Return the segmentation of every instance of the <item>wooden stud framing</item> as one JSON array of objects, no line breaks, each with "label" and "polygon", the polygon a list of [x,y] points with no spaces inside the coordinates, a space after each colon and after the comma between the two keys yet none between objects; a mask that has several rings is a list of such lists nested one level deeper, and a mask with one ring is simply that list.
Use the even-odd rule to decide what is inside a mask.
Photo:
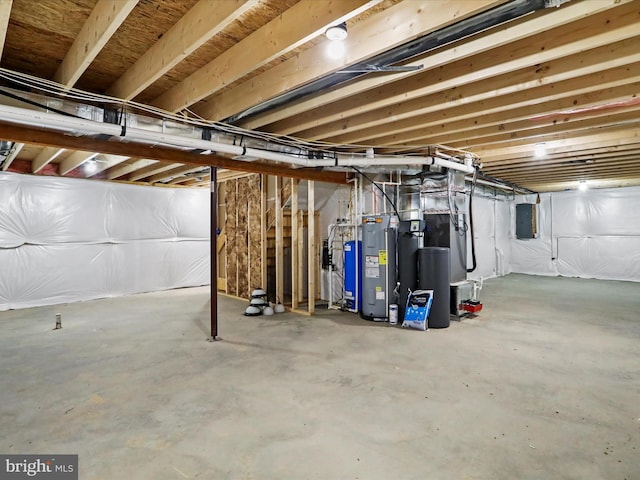
[{"label": "wooden stud framing", "polygon": [[266,290],[268,279],[267,270],[267,257],[268,253],[267,244],[267,195],[268,175],[261,174],[260,179],[261,179],[260,186],[260,213],[261,235],[261,256],[262,260],[261,267],[261,287]]},{"label": "wooden stud framing", "polygon": [[276,258],[276,294],[280,301],[284,303],[284,254],[283,231],[283,226],[284,220],[281,195],[282,195],[282,177],[276,177],[275,202],[275,223],[276,245],[275,260]]}]

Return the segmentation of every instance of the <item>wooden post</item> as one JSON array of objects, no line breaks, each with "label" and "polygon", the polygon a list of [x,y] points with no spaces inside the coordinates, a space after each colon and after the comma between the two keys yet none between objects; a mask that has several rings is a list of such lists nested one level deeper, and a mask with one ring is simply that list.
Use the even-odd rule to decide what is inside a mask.
[{"label": "wooden post", "polygon": [[310,180],[308,182],[308,218],[307,216],[308,240],[307,254],[308,262],[308,312],[312,315],[315,311],[316,285],[316,257],[315,210],[315,202],[314,181]]},{"label": "wooden post", "polygon": [[278,176],[276,179],[275,206],[275,211],[276,243],[276,294],[280,301],[284,304],[284,253],[283,230],[284,217],[283,213],[281,196],[282,194],[282,177]]},{"label": "wooden post", "polygon": [[292,283],[292,309],[297,309],[299,302],[299,267],[300,259],[298,243],[299,243],[299,223],[298,192],[298,181],[292,178],[291,216],[291,241],[291,250],[292,260],[291,267],[292,273],[291,277]]},{"label": "wooden post", "polygon": [[268,175],[262,173],[261,178],[261,214],[260,218],[261,226],[261,253],[262,257],[261,270],[261,287],[266,290],[267,286],[267,227],[268,229],[267,220],[267,207]]}]

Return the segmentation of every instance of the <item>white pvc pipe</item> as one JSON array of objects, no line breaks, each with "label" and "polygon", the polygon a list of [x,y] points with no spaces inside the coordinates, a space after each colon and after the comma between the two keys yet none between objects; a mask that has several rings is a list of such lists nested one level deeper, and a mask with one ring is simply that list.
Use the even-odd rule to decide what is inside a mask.
[{"label": "white pvc pipe", "polygon": [[338,154],[336,159],[311,159],[283,153],[186,137],[131,127],[122,128],[122,126],[79,118],[63,116],[58,114],[0,105],[0,119],[11,123],[82,135],[92,135],[101,134],[120,138],[125,142],[129,141],[143,144],[215,151],[236,156],[244,155],[281,162],[301,167],[345,167],[354,166],[365,167],[369,166],[408,167],[420,165],[433,165],[470,174],[474,172],[474,168],[470,161],[465,160],[465,164],[452,160],[429,156],[425,157],[411,156],[398,157],[392,156],[355,157],[347,154]]}]

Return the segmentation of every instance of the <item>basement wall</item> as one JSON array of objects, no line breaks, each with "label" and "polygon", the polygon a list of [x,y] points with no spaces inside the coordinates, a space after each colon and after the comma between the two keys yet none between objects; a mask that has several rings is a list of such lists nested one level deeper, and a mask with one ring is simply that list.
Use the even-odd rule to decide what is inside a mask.
[{"label": "basement wall", "polygon": [[21,175],[2,172],[0,176],[0,310],[46,305],[209,284],[209,190],[205,189],[158,188],[89,180]]},{"label": "basement wall", "polygon": [[510,203],[511,221],[509,228],[511,248],[511,268],[513,272],[532,274],[633,281],[640,282],[640,187],[558,192],[540,194],[540,203],[538,207],[538,238],[526,240],[515,239],[515,205],[519,203],[536,203],[536,195],[518,196]]}]

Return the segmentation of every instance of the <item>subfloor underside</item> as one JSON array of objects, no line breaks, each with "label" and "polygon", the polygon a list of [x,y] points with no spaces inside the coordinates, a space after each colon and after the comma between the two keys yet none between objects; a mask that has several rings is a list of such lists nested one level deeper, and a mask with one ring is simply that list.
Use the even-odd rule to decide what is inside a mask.
[{"label": "subfloor underside", "polygon": [[[454,322],[445,330],[414,331],[365,321],[352,314],[322,310],[314,317],[286,313],[268,317],[243,317],[246,302],[220,297],[220,342],[208,343],[209,291],[204,287],[0,313],[0,453],[79,453],[80,479],[178,479],[369,479],[639,479],[640,467],[640,286],[636,283],[513,275],[486,281],[482,294],[485,308],[477,318]],[[62,330],[54,330],[56,313],[62,313]]]}]

